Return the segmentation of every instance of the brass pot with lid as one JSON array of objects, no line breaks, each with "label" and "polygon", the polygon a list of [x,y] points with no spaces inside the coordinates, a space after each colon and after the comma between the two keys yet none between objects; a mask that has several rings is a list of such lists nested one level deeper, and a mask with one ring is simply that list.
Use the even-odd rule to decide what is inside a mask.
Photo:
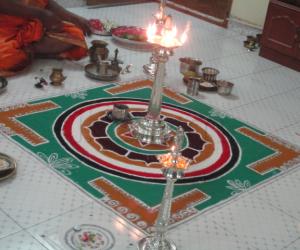
[{"label": "brass pot with lid", "polygon": [[92,43],[92,45],[89,49],[89,54],[91,63],[98,63],[101,58],[101,60],[105,60],[107,59],[109,54],[109,50],[107,48],[108,43],[104,41],[100,40],[94,40],[90,43]]}]

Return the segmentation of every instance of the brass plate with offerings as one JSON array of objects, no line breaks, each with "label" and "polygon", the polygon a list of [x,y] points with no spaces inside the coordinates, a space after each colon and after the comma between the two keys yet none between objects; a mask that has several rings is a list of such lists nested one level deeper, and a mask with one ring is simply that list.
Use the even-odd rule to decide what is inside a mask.
[{"label": "brass plate with offerings", "polygon": [[109,61],[103,61],[103,63],[98,65],[96,64],[89,64],[85,66],[85,70],[86,76],[96,80],[107,81],[112,81],[117,79],[119,75],[119,70],[117,70],[113,69],[108,63],[105,63]]},{"label": "brass plate with offerings", "polygon": [[16,171],[16,163],[14,159],[7,155],[2,153],[0,153],[0,181],[9,177],[13,175]]},{"label": "brass plate with offerings", "polygon": [[116,80],[119,76],[122,69],[119,65],[120,62],[118,58],[118,54],[119,52],[117,48],[114,52],[114,57],[111,61],[107,59],[109,51],[105,52],[105,57],[102,57],[102,55],[97,53],[97,50],[89,50],[93,52],[90,54],[91,58],[91,63],[85,66],[85,72],[87,77],[97,80],[104,81],[111,81]]}]

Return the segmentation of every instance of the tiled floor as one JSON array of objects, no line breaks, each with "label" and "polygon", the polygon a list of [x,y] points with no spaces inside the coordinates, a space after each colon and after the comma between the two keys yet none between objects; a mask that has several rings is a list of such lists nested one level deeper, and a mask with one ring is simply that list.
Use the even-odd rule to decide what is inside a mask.
[{"label": "tiled floor", "polygon": [[[192,24],[192,31],[186,44],[181,48],[177,49],[167,65],[167,85],[178,91],[185,92],[186,88],[182,83],[179,67],[178,58],[184,56],[200,57],[205,66],[217,67],[221,72],[219,78],[230,80],[236,84],[231,97],[223,97],[213,93],[200,93],[199,100],[215,107],[299,146],[300,142],[300,73],[294,71],[260,57],[254,52],[249,52],[242,47],[242,41],[247,34],[252,34],[257,31],[233,24],[226,30],[172,10],[168,10],[181,28],[189,19]],[[75,225],[92,222],[110,230],[115,237],[115,249],[134,249],[137,240],[142,234],[76,188],[53,172],[35,158],[0,135],[0,151],[14,156],[18,164],[18,171],[16,176],[0,183],[0,250],[25,250],[66,249],[60,238],[64,232]],[[248,249],[271,250],[300,250],[300,201],[299,197],[300,183],[300,168],[287,172],[282,176],[226,204],[206,212],[192,221],[170,231],[169,235],[180,249],[203,250],[244,250]],[[83,67],[89,60],[85,59],[79,62],[69,62],[40,60],[35,62],[28,70],[20,75],[9,79],[8,91],[0,96],[0,107],[21,103],[29,100],[97,86],[102,84],[84,77]],[[146,26],[157,8],[156,4],[143,4],[99,9],[75,8],[71,10],[89,18],[109,18],[120,24]],[[150,53],[120,48],[120,56],[126,64],[133,63],[133,73],[120,76],[122,82],[143,77],[142,65],[149,62]],[[33,87],[35,76],[48,77],[53,66],[64,67],[64,73],[67,77],[63,88],[46,87],[41,90]],[[110,52],[117,47],[109,37],[104,37],[109,43]],[[93,37],[89,40],[100,37]]]}]

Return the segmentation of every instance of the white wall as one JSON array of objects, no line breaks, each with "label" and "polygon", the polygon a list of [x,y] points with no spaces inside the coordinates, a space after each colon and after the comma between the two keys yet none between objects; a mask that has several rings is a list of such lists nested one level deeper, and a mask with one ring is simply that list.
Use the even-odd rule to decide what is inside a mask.
[{"label": "white wall", "polygon": [[263,27],[268,6],[269,0],[233,0],[233,2],[231,12],[231,16],[236,19],[254,26],[261,27]]}]

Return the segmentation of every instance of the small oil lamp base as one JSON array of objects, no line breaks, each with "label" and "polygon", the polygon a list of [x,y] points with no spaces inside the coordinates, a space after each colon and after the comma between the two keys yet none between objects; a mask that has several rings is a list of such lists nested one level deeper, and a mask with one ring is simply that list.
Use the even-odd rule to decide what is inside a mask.
[{"label": "small oil lamp base", "polygon": [[143,69],[145,74],[149,76],[150,79],[153,79],[155,77],[156,65],[155,63],[151,63],[143,65]]},{"label": "small oil lamp base", "polygon": [[138,249],[141,250],[177,250],[177,248],[174,243],[164,238],[162,238],[158,236],[147,236],[149,237],[142,238],[138,243]]},{"label": "small oil lamp base", "polygon": [[130,125],[130,130],[133,136],[139,140],[140,142],[148,144],[160,144],[160,145],[164,144],[169,140],[172,135],[171,130],[167,123],[161,120],[156,120],[150,119],[146,117],[133,121]]}]

